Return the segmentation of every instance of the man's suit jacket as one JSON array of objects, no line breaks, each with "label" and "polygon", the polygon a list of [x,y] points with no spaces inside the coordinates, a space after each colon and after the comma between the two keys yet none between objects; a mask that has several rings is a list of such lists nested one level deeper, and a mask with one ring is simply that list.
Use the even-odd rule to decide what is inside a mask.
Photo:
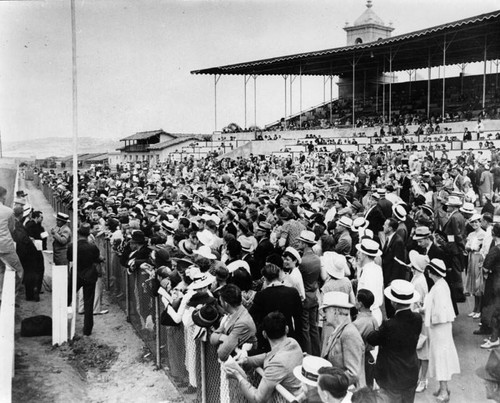
[{"label": "man's suit jacket", "polygon": [[348,230],[344,230],[338,237],[337,241],[335,245],[334,251],[345,256],[350,254],[352,246],[352,239],[350,234]]},{"label": "man's suit jacket", "polygon": [[270,255],[274,253],[275,249],[268,237],[261,239],[258,244],[254,252],[254,259],[256,274],[257,278],[254,277],[254,273],[252,273],[253,280],[256,280],[261,277],[260,273],[265,264],[266,258]]},{"label": "man's suit jacket", "polygon": [[[451,251],[458,254],[465,250],[465,240],[466,236],[465,233],[466,221],[462,214],[457,210],[451,214],[448,220],[443,228],[443,232],[447,237],[447,242],[450,243]],[[453,237],[453,241],[452,238],[448,238],[448,236]]]},{"label": "man's suit jacket", "polygon": [[384,197],[379,200],[377,204],[379,205],[386,219],[392,217],[392,207],[393,203]]},{"label": "man's suit jacket", "polygon": [[380,387],[389,390],[407,390],[416,387],[418,379],[419,367],[416,351],[417,344],[422,325],[422,317],[418,314],[406,309],[397,312],[394,317],[383,322],[379,329],[369,334],[366,341],[373,346],[380,346],[376,363],[375,378]]},{"label": "man's suit jacket", "polygon": [[388,244],[383,246],[382,253],[382,266],[384,277],[384,287],[391,283],[395,279],[406,279],[407,270],[399,263],[395,261],[395,257],[404,262],[407,260],[405,243],[397,233],[395,233],[390,240]]},{"label": "man's suit jacket", "polygon": [[378,233],[383,230],[383,225],[386,219],[384,214],[380,206],[381,205],[376,204],[376,205],[372,207],[366,212],[365,217],[369,222],[369,224],[367,228],[373,231],[375,237],[378,238]]},{"label": "man's suit jacket", "polygon": [[218,342],[220,335],[226,335],[228,336],[224,341],[220,343],[217,350],[218,358],[222,361],[226,361],[230,354],[238,347],[247,342],[254,343],[256,340],[255,336],[256,332],[256,327],[252,317],[248,312],[245,307],[241,306],[229,317],[227,322],[222,324],[210,337],[212,344],[216,344],[214,342]]}]

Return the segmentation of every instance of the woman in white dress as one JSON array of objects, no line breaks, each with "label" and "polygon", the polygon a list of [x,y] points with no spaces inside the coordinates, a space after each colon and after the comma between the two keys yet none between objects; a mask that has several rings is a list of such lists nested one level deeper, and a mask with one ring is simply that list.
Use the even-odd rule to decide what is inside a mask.
[{"label": "woman in white dress", "polygon": [[[411,250],[409,253],[410,266],[412,270],[413,276],[411,282],[420,295],[420,299],[412,304],[411,307],[412,311],[420,313],[425,324],[425,316],[423,308],[425,299],[428,293],[428,287],[426,279],[424,275],[425,268],[429,264],[429,260],[428,256],[420,254],[416,250]],[[416,391],[418,393],[422,392],[428,387],[427,374],[429,362],[428,333],[426,326],[422,326],[422,328],[417,345],[417,356],[419,360],[420,368],[419,380]]]},{"label": "woman in white dress", "polygon": [[428,293],[424,303],[425,319],[425,325],[428,329],[429,333],[429,373],[431,377],[435,377],[439,382],[439,390],[434,394],[437,398],[437,402],[448,402],[450,398],[450,392],[448,388],[448,381],[450,381],[453,374],[460,373],[460,365],[452,334],[452,324],[455,318],[449,286],[444,279],[446,275],[446,267],[443,261],[439,259],[432,259],[427,268],[430,278],[434,281],[434,285]]},{"label": "woman in white dress", "polygon": [[483,257],[481,253],[480,253],[485,235],[485,231],[481,228],[480,221],[482,216],[479,214],[474,214],[469,220],[470,225],[472,226],[473,230],[467,237],[465,248],[468,253],[468,261],[467,274],[465,286],[465,292],[474,296],[474,310],[467,316],[477,319],[480,317],[482,295],[483,291],[483,278],[482,267]]}]

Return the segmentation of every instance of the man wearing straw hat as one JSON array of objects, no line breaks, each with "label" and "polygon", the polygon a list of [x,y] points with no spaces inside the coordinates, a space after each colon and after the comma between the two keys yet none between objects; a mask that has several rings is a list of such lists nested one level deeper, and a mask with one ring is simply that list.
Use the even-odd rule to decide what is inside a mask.
[{"label": "man wearing straw hat", "polygon": [[388,401],[395,402],[413,402],[418,381],[419,369],[416,347],[422,326],[422,319],[420,315],[411,311],[411,304],[419,300],[420,296],[411,283],[405,280],[397,280],[393,281],[384,291],[385,296],[390,300],[395,310],[394,317],[383,322],[379,329],[369,334],[366,341],[371,345],[380,347],[376,363],[375,378],[381,389],[381,394],[386,396]]},{"label": "man wearing straw hat", "polygon": [[358,252],[357,257],[357,264],[361,271],[359,277],[357,290],[366,289],[372,292],[375,301],[371,309],[373,315],[379,326],[382,322],[382,316],[381,307],[383,303],[383,275],[382,268],[374,261],[376,257],[381,256],[381,252],[378,243],[370,239],[364,238],[356,247]]}]

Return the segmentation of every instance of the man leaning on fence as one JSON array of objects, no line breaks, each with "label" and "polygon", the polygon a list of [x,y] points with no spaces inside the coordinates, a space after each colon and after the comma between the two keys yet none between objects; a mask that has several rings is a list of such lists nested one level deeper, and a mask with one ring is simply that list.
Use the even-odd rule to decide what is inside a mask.
[{"label": "man leaning on fence", "polygon": [[[279,312],[271,312],[263,319],[263,333],[265,338],[268,339],[271,346],[271,352],[250,357],[240,358],[237,362],[229,360],[224,366],[224,369],[229,376],[237,379],[240,390],[249,402],[254,403],[261,403],[270,401],[276,386],[280,384],[290,392],[296,396],[301,393],[301,383],[293,374],[293,369],[302,363],[303,353],[297,341],[286,336],[288,329],[284,315]],[[248,380],[246,374],[238,364],[246,368],[253,368],[262,367],[264,372],[258,387],[254,387]]]},{"label": "man leaning on fence", "polygon": [[24,270],[19,258],[16,252],[16,248],[12,236],[15,225],[13,210],[5,205],[7,190],[0,186],[0,302],[2,293],[4,276],[6,268],[5,264],[7,264],[16,271],[17,275],[16,280],[16,296],[21,286],[21,282],[23,278]]}]

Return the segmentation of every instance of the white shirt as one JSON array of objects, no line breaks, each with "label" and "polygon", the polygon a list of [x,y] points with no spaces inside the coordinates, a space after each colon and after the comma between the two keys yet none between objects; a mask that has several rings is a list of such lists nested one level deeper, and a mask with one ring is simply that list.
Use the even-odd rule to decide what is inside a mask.
[{"label": "white shirt", "polygon": [[305,290],[302,276],[298,267],[296,267],[289,273],[285,274],[283,281],[286,286],[292,287],[296,289],[299,293],[300,297],[302,301],[305,300]]},{"label": "white shirt", "polygon": [[361,272],[358,283],[358,289],[366,289],[372,292],[374,296],[374,303],[371,308],[375,317],[380,326],[382,319],[381,313],[379,318],[378,312],[380,312],[380,308],[383,303],[383,274],[381,266],[377,265],[372,261],[362,266]]}]

